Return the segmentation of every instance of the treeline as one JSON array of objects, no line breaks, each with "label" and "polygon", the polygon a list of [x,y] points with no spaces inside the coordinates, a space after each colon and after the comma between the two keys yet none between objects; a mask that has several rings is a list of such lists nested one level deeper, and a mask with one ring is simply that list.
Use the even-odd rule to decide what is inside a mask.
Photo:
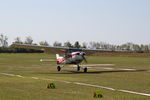
[{"label": "treeline", "polygon": [[[19,48],[14,48],[8,45],[8,37],[3,35],[4,34],[0,34],[0,53],[41,53],[45,52],[41,50],[27,49]],[[27,37],[25,41],[26,42],[22,42],[19,37],[16,37],[14,43],[29,44],[33,44],[32,41],[33,43],[33,39],[31,37]]]},{"label": "treeline", "polygon": [[[26,44],[38,45],[47,46],[59,46],[66,47],[79,48],[83,48],[100,49],[108,49],[113,51],[113,50],[117,51],[117,50],[121,51],[125,51],[124,50],[129,52],[144,53],[149,53],[150,51],[150,44],[148,45],[140,44],[142,45],[131,43],[127,43],[120,45],[115,45],[103,42],[88,42],[90,43],[84,42],[80,44],[77,40],[75,43],[72,43],[68,41],[63,43],[56,41],[51,45],[52,44],[50,44],[46,41],[42,41],[38,43],[34,43],[33,39],[31,39],[33,38],[29,36],[27,37],[26,37],[25,41],[22,41],[20,37],[17,37],[15,38],[13,43]],[[17,52],[22,53],[41,53],[44,51],[38,50],[28,49],[24,49],[14,48],[8,45],[8,37],[2,34],[0,36],[0,53],[10,52],[11,53],[19,53]]]}]

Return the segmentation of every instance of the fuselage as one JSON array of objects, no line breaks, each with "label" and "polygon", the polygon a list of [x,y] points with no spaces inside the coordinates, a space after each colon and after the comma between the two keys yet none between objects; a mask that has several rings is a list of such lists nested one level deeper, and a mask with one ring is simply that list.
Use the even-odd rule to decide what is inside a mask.
[{"label": "fuselage", "polygon": [[57,64],[79,64],[84,60],[83,56],[86,54],[83,52],[73,52],[69,54],[64,56],[65,57],[59,57],[61,56],[57,57]]}]

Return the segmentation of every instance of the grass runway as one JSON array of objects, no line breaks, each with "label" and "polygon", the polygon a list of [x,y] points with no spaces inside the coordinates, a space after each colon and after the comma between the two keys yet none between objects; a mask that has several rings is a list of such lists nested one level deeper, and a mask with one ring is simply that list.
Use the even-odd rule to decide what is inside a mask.
[{"label": "grass runway", "polygon": [[[115,68],[111,70],[103,69],[98,69],[97,66],[92,69],[88,69],[88,73],[83,73],[83,71],[77,72],[74,67],[64,67],[61,72],[57,72],[55,62],[42,62],[38,61],[42,58],[49,59],[55,59],[55,55],[41,54],[5,54],[1,53],[0,56],[0,73],[7,73],[11,74],[24,76],[25,78],[9,76],[0,74],[0,100],[96,100],[93,97],[93,92],[97,91],[101,91],[103,94],[103,98],[100,100],[149,100],[150,98],[149,96],[145,96],[117,91],[114,91],[106,89],[87,86],[74,84],[69,84],[61,81],[78,82],[92,84],[100,86],[110,87],[119,90],[126,90],[150,94],[150,57],[139,57],[117,56],[92,56],[88,57],[88,64],[114,64],[116,65],[111,67]],[[47,89],[47,84],[53,81],[56,85],[56,89]],[[47,79],[60,80],[62,81],[40,80],[43,79]],[[120,69],[136,69],[136,71],[128,70],[117,70]],[[41,79],[34,79],[30,77],[37,77]]]}]

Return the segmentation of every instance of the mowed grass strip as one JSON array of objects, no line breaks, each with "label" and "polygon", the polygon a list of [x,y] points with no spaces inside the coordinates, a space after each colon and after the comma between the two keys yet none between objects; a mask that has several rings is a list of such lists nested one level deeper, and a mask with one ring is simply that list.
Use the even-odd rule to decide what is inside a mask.
[{"label": "mowed grass strip", "polygon": [[[61,80],[75,82],[80,82],[109,87],[117,89],[121,89],[133,91],[137,92],[148,93],[150,94],[150,72],[147,71],[150,70],[150,57],[138,57],[116,56],[94,56],[88,57],[89,64],[115,64],[114,68],[134,68],[139,70],[137,71],[131,71],[109,70],[90,70],[90,68],[88,73],[76,72],[76,69],[69,67],[64,68],[61,72],[57,72],[55,62],[40,62],[39,60],[42,58],[51,59],[55,59],[55,55],[41,54],[0,54],[0,72],[20,75],[28,77],[32,77],[47,78],[57,80]],[[49,100],[53,99],[54,100],[61,100],[59,99],[66,100],[89,100],[93,99],[92,94],[93,96],[93,91],[100,90],[105,94],[103,100],[149,100],[150,97],[143,96],[132,94],[108,90],[85,86],[81,86],[73,84],[68,84],[61,82],[56,82],[57,88],[56,90],[46,90],[46,86],[49,82],[49,81],[30,79],[32,78],[24,78],[5,76],[0,75],[0,95],[2,100],[9,100],[9,98],[13,98],[15,100],[35,100],[33,99],[39,100],[44,99]]]},{"label": "mowed grass strip", "polygon": [[[44,100],[42,99],[51,100],[61,100],[59,99],[66,100],[95,100],[95,98],[93,98],[93,93],[96,91],[101,91],[103,96],[102,100],[127,100],[125,99],[131,100],[129,99],[136,100],[140,99],[144,100],[148,100],[149,98],[149,97],[137,95],[126,93],[124,93],[116,91],[112,91],[104,89],[90,87],[77,85],[73,84],[68,84],[61,82],[50,81],[38,80],[33,79],[28,77],[29,78],[21,78],[15,77],[1,76],[0,83],[1,87],[0,92],[0,99],[3,100]],[[51,82],[55,83],[56,87],[56,89],[47,89],[47,84],[49,83]]]}]

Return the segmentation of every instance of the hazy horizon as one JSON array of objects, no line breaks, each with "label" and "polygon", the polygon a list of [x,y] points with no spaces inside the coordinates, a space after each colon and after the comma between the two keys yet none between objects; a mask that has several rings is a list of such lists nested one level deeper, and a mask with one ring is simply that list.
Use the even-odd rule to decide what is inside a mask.
[{"label": "hazy horizon", "polygon": [[51,44],[56,41],[63,42],[69,41],[73,44],[75,41],[84,42],[89,42],[91,41],[100,42],[100,41],[112,44],[122,44],[127,42],[131,42],[137,44],[150,44],[149,38],[150,36],[150,0],[24,0],[26,1],[15,0],[11,1],[9,0],[1,1],[0,6],[1,17],[0,15],[0,34],[8,35],[9,43],[10,45],[16,37],[20,37],[24,41],[27,36],[31,36],[36,43],[40,42],[45,40]]}]

